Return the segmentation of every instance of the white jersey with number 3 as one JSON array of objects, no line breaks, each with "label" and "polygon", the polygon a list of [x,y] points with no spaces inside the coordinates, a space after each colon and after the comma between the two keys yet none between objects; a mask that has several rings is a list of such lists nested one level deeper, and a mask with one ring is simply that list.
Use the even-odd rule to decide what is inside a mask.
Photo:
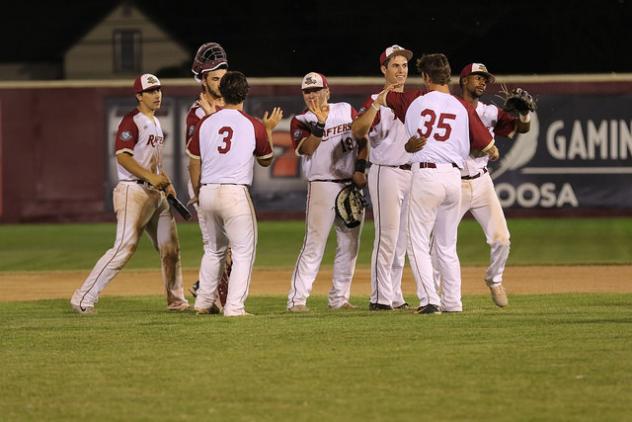
[{"label": "white jersey with number 3", "polygon": [[194,158],[201,158],[201,184],[233,184],[252,185],[254,157],[263,159],[272,157],[272,151],[264,125],[256,119],[241,111],[232,109],[222,109],[203,119],[195,131],[187,148],[187,154]]}]

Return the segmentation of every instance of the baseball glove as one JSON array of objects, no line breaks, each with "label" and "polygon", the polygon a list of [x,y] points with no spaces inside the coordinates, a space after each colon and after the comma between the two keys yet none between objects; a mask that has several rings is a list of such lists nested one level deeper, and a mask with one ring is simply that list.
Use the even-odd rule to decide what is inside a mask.
[{"label": "baseball glove", "polygon": [[509,92],[505,89],[500,93],[503,94],[504,103],[501,108],[507,112],[515,115],[520,114],[524,115],[536,110],[536,103],[534,99],[527,91],[520,88],[515,88]]},{"label": "baseball glove", "polygon": [[220,279],[218,286],[218,293],[220,301],[222,307],[225,305],[228,291],[228,282],[232,269],[232,253],[230,248],[228,248],[225,264],[224,271]]},{"label": "baseball glove", "polygon": [[[228,291],[228,282],[232,269],[232,255],[231,250],[232,249],[228,248],[226,258],[224,270],[220,278],[219,283],[217,289],[218,293],[218,297],[222,307],[225,305]],[[199,289],[200,282],[198,279],[189,290],[193,297],[197,297],[197,293]]]},{"label": "baseball glove", "polygon": [[341,189],[336,198],[335,203],[335,210],[336,214],[344,223],[349,228],[353,228],[360,225],[364,216],[364,211],[367,205],[367,202],[361,190],[354,185],[350,184]]}]

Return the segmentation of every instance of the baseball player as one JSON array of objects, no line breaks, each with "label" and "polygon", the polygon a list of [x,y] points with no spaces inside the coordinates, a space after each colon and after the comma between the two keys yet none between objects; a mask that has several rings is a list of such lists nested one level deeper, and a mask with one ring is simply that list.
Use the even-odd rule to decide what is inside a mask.
[{"label": "baseball player", "polygon": [[[199,122],[207,115],[214,113],[218,108],[223,106],[224,102],[219,89],[220,80],[227,71],[228,67],[227,55],[220,44],[213,42],[209,42],[200,46],[194,57],[191,69],[195,79],[201,86],[202,90],[198,98],[191,106],[186,117],[186,136],[188,144]],[[196,210],[204,248],[208,246],[207,232],[204,228],[206,223],[203,214],[199,212],[197,200],[190,179],[188,185],[189,195]],[[219,292],[225,294],[227,290],[226,277],[222,277],[218,286]],[[222,305],[218,294],[217,303],[211,309],[211,313],[220,313]],[[230,254],[230,248],[228,248],[226,262],[228,275],[232,266],[232,258]],[[190,291],[195,298],[199,287],[199,279],[191,287]]]},{"label": "baseball player", "polygon": [[306,304],[319,269],[330,230],[335,225],[337,245],[333,271],[333,284],[328,296],[329,309],[346,309],[355,307],[349,303],[351,282],[354,274],[362,225],[352,228],[346,227],[340,219],[336,218],[334,207],[336,196],[344,186],[354,182],[359,188],[366,185],[365,169],[368,156],[366,140],[357,141],[352,137],[351,124],[357,115],[356,110],[348,103],[328,103],[330,91],[326,76],[312,71],[303,77],[301,87],[307,110],[293,117],[291,124],[291,134],[297,155],[302,157],[302,167],[308,182],[306,210],[306,235],[292,275],[287,307],[290,312],[308,312]]},{"label": "baseball player", "polygon": [[[371,290],[369,310],[382,310],[407,309],[408,305],[403,298],[401,283],[407,245],[407,229],[408,199],[412,175],[409,155],[403,147],[409,138],[403,123],[396,117],[391,109],[374,103],[379,94],[373,94],[365,102],[352,126],[353,135],[356,139],[367,137],[370,143],[369,155],[371,164],[368,177],[368,186],[372,204],[375,230],[375,237],[371,261]],[[380,68],[385,80],[385,87],[391,84],[398,84],[397,92],[403,92],[408,73],[408,61],[412,58],[413,52],[398,45],[392,45],[382,52],[379,59]]]},{"label": "baseball player", "polygon": [[199,199],[199,209],[207,223],[203,226],[208,242],[203,255],[199,276],[200,284],[194,307],[199,314],[211,313],[217,297],[217,288],[223,267],[228,245],[232,245],[233,269],[230,275],[226,303],[223,309],[224,316],[241,316],[248,315],[245,308],[254,261],[257,238],[257,221],[248,188],[252,184],[254,160],[264,167],[271,165],[273,156],[271,140],[271,131],[282,118],[282,111],[276,107],[269,116],[266,111],[262,122],[243,112],[243,103],[247,96],[249,87],[245,76],[239,72],[229,71],[222,77],[219,88],[225,104],[222,109],[204,118],[196,128],[187,149],[190,159],[189,170],[194,192]]},{"label": "baseball player", "polygon": [[[450,66],[445,54],[429,54],[421,57],[417,62],[417,68],[429,93],[414,98],[406,93],[390,92],[391,86],[378,96],[378,105],[384,100],[394,111],[397,117],[403,120],[409,135],[419,135],[420,142],[413,138],[407,142],[405,147],[407,151],[414,151],[411,158],[413,173],[412,179],[408,230],[411,265],[417,286],[417,294],[420,300],[419,314],[441,313],[441,301],[434,282],[430,250],[430,235],[433,231],[439,272],[443,281],[443,298],[446,311],[462,311],[460,266],[456,250],[457,230],[461,197],[461,170],[472,148],[497,159],[498,151],[494,144],[494,139],[481,122],[474,108],[468,103],[451,95],[448,86],[450,78]],[[421,149],[418,144],[427,141]]]},{"label": "baseball player", "polygon": [[169,179],[161,167],[162,150],[165,140],[159,121],[154,115],[160,107],[162,98],[161,85],[157,77],[151,74],[144,74],[137,77],[134,83],[134,90],[138,104],[136,109],[124,116],[118,128],[115,144],[119,182],[113,191],[113,201],[117,219],[116,239],[113,248],[107,251],[97,263],[81,287],[75,291],[70,301],[72,309],[80,313],[92,313],[100,293],[125,265],[134,253],[143,230],[148,234],[161,257],[162,273],[167,295],[168,310],[185,311],[189,306],[183,291],[179,244],[175,221],[171,213],[166,194],[176,194]]},{"label": "baseball player", "polygon": [[[469,155],[465,161],[461,174],[462,196],[459,214],[459,221],[469,210],[482,227],[491,250],[490,255],[490,263],[485,276],[485,281],[490,290],[493,301],[499,307],[507,306],[508,302],[505,290],[502,285],[502,278],[510,247],[510,235],[504,213],[494,189],[493,183],[487,168],[489,159],[487,155],[476,157]],[[482,103],[479,99],[485,92],[487,86],[495,80],[494,76],[488,72],[486,66],[480,63],[471,63],[464,67],[460,73],[460,86],[463,99],[474,107],[482,122],[492,135],[510,137],[517,133],[525,133],[529,131],[531,115],[529,111],[517,116],[506,112],[494,105]],[[435,282],[440,284],[440,276],[435,268]]]}]

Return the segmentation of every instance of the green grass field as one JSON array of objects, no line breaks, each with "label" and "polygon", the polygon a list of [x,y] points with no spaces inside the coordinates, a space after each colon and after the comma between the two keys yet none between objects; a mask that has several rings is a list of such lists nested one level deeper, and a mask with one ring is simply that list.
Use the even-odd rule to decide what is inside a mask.
[{"label": "green grass field", "polygon": [[[310,314],[288,314],[283,297],[253,296],[248,301],[248,310],[256,316],[236,319],[165,312],[163,297],[105,297],[100,300],[97,315],[83,316],[71,313],[67,299],[26,302],[0,302],[0,358],[3,366],[0,381],[0,420],[85,420],[358,421],[438,420],[443,421],[619,421],[632,419],[632,402],[627,398],[632,388],[632,294],[560,294],[552,295],[513,295],[508,309],[497,309],[486,296],[466,296],[466,313],[422,316],[408,312],[372,313],[363,309],[334,312],[327,310],[325,297],[310,298]],[[512,245],[511,265],[570,264],[630,264],[632,260],[632,222],[627,219],[561,220],[511,219]],[[0,226],[0,271],[44,271],[90,268],[113,241],[113,224],[90,225],[38,225]],[[302,222],[261,223],[257,267],[292,267],[303,237]],[[486,265],[488,250],[477,224],[467,219],[460,228],[460,255],[463,265]],[[201,249],[196,225],[183,223],[180,228],[184,266],[197,268]],[[159,268],[155,253],[144,240],[129,268]],[[366,266],[370,259],[372,224],[366,224],[359,265]],[[331,245],[324,265],[331,263]],[[367,297],[358,297],[356,303],[368,303]]]},{"label": "green grass field", "polygon": [[[632,219],[614,218],[610,219],[509,219],[509,226],[512,236],[510,264],[515,265],[575,265],[592,263],[607,264],[632,263]],[[43,225],[0,225],[0,271],[89,269],[106,250],[112,247],[115,231],[115,224],[65,224]],[[293,267],[305,233],[303,221],[260,222],[256,267]],[[459,227],[459,256],[463,265],[487,265],[489,252],[480,226],[473,219],[465,219]],[[198,223],[185,223],[178,226],[181,243],[183,267],[197,268],[202,254]],[[157,268],[160,262],[145,235],[140,246],[126,268]],[[373,224],[370,220],[364,227],[358,265],[369,266],[374,233]],[[326,266],[332,263],[335,247],[332,233],[323,262]]]},{"label": "green grass field", "polygon": [[632,410],[629,394],[632,383],[632,295],[513,296],[510,310],[496,310],[486,297],[469,297],[469,312],[457,315],[418,316],[411,313],[373,313],[363,310],[330,312],[321,297],[311,302],[316,311],[308,315],[288,315],[277,297],[256,297],[249,300],[249,309],[258,316],[238,319],[162,312],[162,298],[103,298],[98,315],[85,317],[71,313],[65,300],[0,304],[2,327],[2,381],[0,389],[0,420],[197,420],[248,421],[486,420],[613,421],[629,420]]}]

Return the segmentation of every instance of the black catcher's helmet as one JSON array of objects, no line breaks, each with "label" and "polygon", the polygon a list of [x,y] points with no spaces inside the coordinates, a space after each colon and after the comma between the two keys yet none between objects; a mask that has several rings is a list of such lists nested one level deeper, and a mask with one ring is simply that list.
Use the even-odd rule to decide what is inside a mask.
[{"label": "black catcher's helmet", "polygon": [[195,79],[199,82],[203,73],[209,71],[215,70],[223,66],[228,66],[227,56],[223,48],[220,44],[213,42],[208,42],[199,47],[195,55],[191,69]]}]

